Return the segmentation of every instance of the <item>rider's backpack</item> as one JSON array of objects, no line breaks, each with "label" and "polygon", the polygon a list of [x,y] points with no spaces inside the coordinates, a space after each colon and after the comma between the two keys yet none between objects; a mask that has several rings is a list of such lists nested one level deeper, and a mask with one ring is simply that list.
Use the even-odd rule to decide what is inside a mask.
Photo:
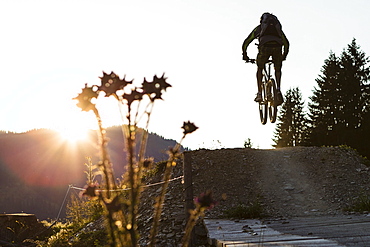
[{"label": "rider's backpack", "polygon": [[269,13],[264,13],[261,18],[261,30],[259,36],[260,37],[267,35],[277,36],[277,37],[281,38],[282,36],[282,27],[279,21],[276,16]]}]

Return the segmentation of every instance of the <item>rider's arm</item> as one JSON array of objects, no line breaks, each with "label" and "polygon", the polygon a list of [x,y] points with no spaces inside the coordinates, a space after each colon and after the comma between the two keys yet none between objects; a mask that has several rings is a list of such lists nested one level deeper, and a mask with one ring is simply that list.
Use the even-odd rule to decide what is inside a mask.
[{"label": "rider's arm", "polygon": [[242,46],[242,50],[244,54],[245,52],[246,54],[247,48],[252,41],[256,38],[257,38],[257,34],[258,34],[257,30],[259,27],[258,25],[249,35],[244,41]]},{"label": "rider's arm", "polygon": [[282,33],[282,38],[284,49],[283,57],[286,58],[286,57],[289,52],[289,45],[290,45],[288,40],[283,32]]}]

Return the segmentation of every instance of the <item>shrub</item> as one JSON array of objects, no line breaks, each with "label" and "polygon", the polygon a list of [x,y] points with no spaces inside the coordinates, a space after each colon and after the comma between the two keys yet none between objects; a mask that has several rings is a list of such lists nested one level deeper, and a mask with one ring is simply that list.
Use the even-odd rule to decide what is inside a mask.
[{"label": "shrub", "polygon": [[225,210],[223,214],[227,218],[249,219],[254,218],[258,218],[263,217],[263,210],[262,206],[258,200],[254,202],[247,205],[245,204],[240,204],[232,208]]},{"label": "shrub", "polygon": [[350,211],[359,212],[361,213],[367,211],[365,212],[370,212],[370,196],[363,193],[354,201],[354,202],[352,206],[345,209],[345,211]]}]

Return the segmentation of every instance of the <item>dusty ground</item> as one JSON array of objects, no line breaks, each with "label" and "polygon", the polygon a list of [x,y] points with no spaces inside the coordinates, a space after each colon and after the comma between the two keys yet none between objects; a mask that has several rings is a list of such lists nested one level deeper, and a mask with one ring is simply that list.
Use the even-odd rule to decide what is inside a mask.
[{"label": "dusty ground", "polygon": [[228,196],[225,201],[219,199],[220,203],[212,215],[217,217],[224,209],[241,204],[248,204],[259,200],[264,207],[266,214],[276,217],[281,216],[300,216],[341,213],[344,208],[351,206],[356,198],[363,193],[369,193],[369,168],[363,164],[364,160],[356,154],[353,150],[335,147],[294,147],[269,150],[239,149],[229,149],[210,151],[201,150],[192,153],[193,165],[195,169],[194,186],[197,192],[208,189],[213,190],[217,199],[224,193]]},{"label": "dusty ground", "polygon": [[[344,214],[343,209],[350,207],[360,195],[365,194],[369,195],[369,168],[365,165],[365,161],[352,150],[338,147],[294,147],[268,150],[248,149],[199,150],[189,152],[189,161],[193,168],[194,196],[198,195],[207,190],[213,190],[215,199],[220,203],[206,215],[213,218],[222,217],[225,210],[241,204],[248,205],[257,201],[261,204],[266,216],[271,217],[281,217]],[[170,184],[165,207],[161,229],[158,239],[158,246],[177,246],[182,236],[181,230],[185,224],[184,211],[183,185],[177,180]],[[140,210],[143,216],[150,215],[152,202],[146,199],[155,196],[160,189],[154,186],[145,190],[144,197],[145,206]],[[146,232],[150,227],[152,219],[143,217],[141,228]],[[182,163],[175,167],[173,177],[182,176]],[[198,235],[204,235],[204,231],[200,227],[196,231]],[[161,177],[156,177],[147,183],[159,181]],[[145,246],[145,232],[142,242]]]}]

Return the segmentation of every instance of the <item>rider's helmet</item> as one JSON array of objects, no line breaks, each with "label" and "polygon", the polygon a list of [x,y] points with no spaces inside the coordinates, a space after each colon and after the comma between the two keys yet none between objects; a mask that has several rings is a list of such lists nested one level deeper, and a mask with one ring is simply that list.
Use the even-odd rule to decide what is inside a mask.
[{"label": "rider's helmet", "polygon": [[262,23],[262,20],[266,17],[264,16],[273,15],[271,13],[265,12],[265,14],[264,12],[260,18],[260,23]]}]

